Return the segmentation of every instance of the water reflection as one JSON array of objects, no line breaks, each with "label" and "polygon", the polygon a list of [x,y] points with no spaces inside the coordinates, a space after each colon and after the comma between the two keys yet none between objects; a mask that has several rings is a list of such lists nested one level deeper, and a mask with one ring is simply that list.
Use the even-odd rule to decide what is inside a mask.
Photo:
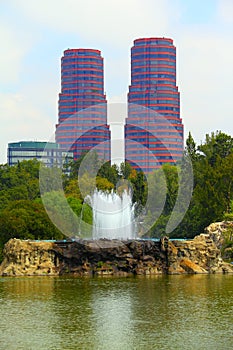
[{"label": "water reflection", "polygon": [[0,279],[0,295],[5,296],[8,298],[18,299],[18,298],[22,299],[37,298],[46,299],[50,298],[54,291],[54,280],[59,277],[45,277],[47,278],[41,277],[36,278],[34,277],[14,277],[4,278]]},{"label": "water reflection", "polygon": [[70,349],[112,349],[185,349],[191,350],[196,349],[231,349],[232,342],[233,302],[232,298],[233,284],[233,275],[215,275],[209,276],[195,275],[193,276],[163,276],[128,278],[92,278],[46,277],[0,278],[0,326],[1,332],[0,349]]}]

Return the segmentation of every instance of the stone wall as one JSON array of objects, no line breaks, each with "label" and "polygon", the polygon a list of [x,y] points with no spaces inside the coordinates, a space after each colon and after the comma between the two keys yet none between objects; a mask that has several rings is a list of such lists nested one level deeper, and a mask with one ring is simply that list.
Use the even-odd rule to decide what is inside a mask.
[{"label": "stone wall", "polygon": [[165,274],[224,273],[233,273],[233,266],[224,262],[222,259],[220,250],[221,246],[221,236],[219,227],[215,233],[216,226],[211,225],[206,230],[204,234],[200,234],[191,240],[179,240],[171,241],[167,237],[163,237],[160,241],[142,240],[130,240],[126,241],[112,240],[83,240],[75,241],[47,242],[25,241],[16,239],[12,239],[6,243],[4,250],[4,259],[0,268],[0,275],[5,276],[36,275],[60,275],[69,273],[80,276],[89,275],[142,275]]}]

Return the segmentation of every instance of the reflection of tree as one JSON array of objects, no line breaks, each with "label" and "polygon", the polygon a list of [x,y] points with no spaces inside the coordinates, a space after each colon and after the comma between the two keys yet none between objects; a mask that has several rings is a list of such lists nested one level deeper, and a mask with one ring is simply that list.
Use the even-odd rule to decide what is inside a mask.
[{"label": "reflection of tree", "polygon": [[93,299],[99,290],[97,282],[90,278],[79,278],[61,277],[54,280],[54,293],[51,299],[51,306],[55,316],[54,321],[52,319],[52,326],[55,334],[59,334],[59,345],[55,348],[62,349],[95,349],[96,340],[95,339],[96,316],[93,311]]},{"label": "reflection of tree", "polygon": [[134,338],[135,344],[142,344],[143,338],[147,348],[164,348],[191,349],[195,339],[195,345],[199,348],[209,348],[209,344],[215,344],[216,347],[222,348],[222,342],[220,333],[224,334],[224,325],[218,334],[214,332],[216,329],[216,324],[225,314],[227,319],[224,324],[230,324],[231,315],[229,314],[229,310],[231,302],[229,298],[229,291],[231,290],[232,282],[229,275],[226,280],[222,275],[214,276],[198,275],[186,276],[155,276],[147,278],[143,277],[138,279],[135,285],[132,301],[131,310],[134,327]]},{"label": "reflection of tree", "polygon": [[[225,275],[205,275],[161,276],[148,277],[143,276],[135,278],[103,278],[41,277],[9,279],[0,284],[0,292],[2,299],[0,312],[1,344],[4,348],[14,348],[16,343],[24,348],[67,349],[164,349],[192,349],[194,344],[195,348],[204,349],[212,348],[225,349],[231,349],[231,327],[232,315],[231,311],[232,303],[231,295],[232,287],[232,277]],[[14,333],[9,325],[14,323]]]},{"label": "reflection of tree", "polygon": [[51,276],[42,278],[34,276],[33,278],[28,277],[24,278],[16,278],[13,283],[7,283],[1,284],[3,288],[2,287],[2,292],[5,298],[9,298],[16,299],[20,298],[20,300],[35,300],[39,299],[44,302],[49,301],[51,297],[54,293],[54,279],[58,277]]}]

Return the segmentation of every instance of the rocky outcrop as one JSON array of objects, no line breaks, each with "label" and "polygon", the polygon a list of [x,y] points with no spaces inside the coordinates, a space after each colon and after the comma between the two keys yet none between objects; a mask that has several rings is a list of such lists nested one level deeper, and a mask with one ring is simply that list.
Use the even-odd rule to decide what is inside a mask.
[{"label": "rocky outcrop", "polygon": [[59,273],[59,267],[58,269],[59,262],[58,257],[54,248],[54,244],[50,242],[38,242],[23,240],[15,239],[11,239],[5,244],[4,251],[4,258],[2,263],[0,267],[0,275],[12,276],[27,275],[54,275]]},{"label": "rocky outcrop", "polygon": [[213,223],[206,228],[205,231],[215,243],[218,248],[221,249],[222,257],[227,260],[232,261],[233,259],[233,222],[229,221],[225,221],[223,222],[219,222]]},{"label": "rocky outcrop", "polygon": [[4,259],[0,268],[0,275],[7,276],[32,275],[60,275],[70,273],[80,276],[89,275],[142,275],[165,274],[228,273],[233,273],[233,266],[224,262],[221,256],[220,245],[221,237],[217,238],[215,227],[209,226],[204,234],[197,236],[191,240],[177,240],[171,241],[167,237],[163,237],[160,241],[144,240],[130,240],[126,241],[112,240],[89,240],[49,242],[24,241],[16,239],[12,239],[5,245],[4,252]]}]

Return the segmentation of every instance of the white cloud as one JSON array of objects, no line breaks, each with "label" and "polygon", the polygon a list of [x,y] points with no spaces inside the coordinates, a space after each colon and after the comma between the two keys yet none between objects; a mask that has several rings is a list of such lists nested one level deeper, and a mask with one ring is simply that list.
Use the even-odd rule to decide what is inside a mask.
[{"label": "white cloud", "polygon": [[231,0],[218,0],[218,9],[219,15],[222,20],[227,23],[233,23],[233,1]]},{"label": "white cloud", "polygon": [[[139,37],[164,36],[173,38],[178,52],[177,62],[178,84],[181,95],[182,112],[186,131],[191,130],[196,140],[203,139],[205,133],[219,129],[233,134],[232,109],[232,63],[233,51],[231,26],[233,0],[218,0],[217,15],[201,25],[195,25],[195,14],[185,12],[183,0],[117,0],[84,0],[49,0],[34,1],[28,0],[9,0],[5,6],[8,10],[5,19],[1,14],[0,35],[2,51],[0,58],[0,89],[5,92],[0,95],[1,151],[5,161],[7,142],[23,139],[47,139],[53,133],[57,119],[57,103],[60,77],[59,52],[68,47],[93,47],[101,50],[105,64],[105,88],[109,102],[123,102],[127,100],[128,85],[130,81],[130,48],[133,44],[133,40]],[[191,25],[187,21],[188,15],[192,20]],[[20,19],[13,22],[13,18]],[[191,7],[197,5],[193,2]],[[46,37],[41,38],[46,32]]]},{"label": "white cloud", "polygon": [[19,80],[19,76],[22,68],[22,61],[25,54],[25,47],[19,42],[17,34],[7,25],[7,26],[2,22],[0,22],[0,38],[1,46],[0,65],[1,69],[0,70],[0,79],[1,83],[9,84],[10,83],[15,82]]},{"label": "white cloud", "polygon": [[[55,131],[56,115],[56,102],[51,93],[55,90],[49,86],[38,86],[35,88],[30,90],[30,86],[17,93],[6,93],[0,94],[0,112],[1,134],[1,143],[3,146],[0,150],[0,163],[6,163],[7,149],[7,144],[10,142],[16,142],[26,140],[35,140],[48,141]],[[50,102],[54,100],[54,104]]]},{"label": "white cloud", "polygon": [[[143,36],[160,35],[166,31],[171,19],[179,16],[178,3],[167,0],[159,1],[161,0],[130,0],[126,1],[122,0],[115,1],[103,0],[96,1],[90,0],[81,1],[73,0],[60,1],[54,0],[42,0],[39,2],[15,0],[14,4],[17,5],[18,9],[35,21],[50,28],[56,29],[58,32],[75,33],[84,40],[93,42],[112,43],[112,47],[121,46],[126,42],[128,46],[134,37]],[[155,28],[158,28],[158,33],[154,33]]]},{"label": "white cloud", "polygon": [[179,79],[178,84],[181,91],[182,114],[184,118],[186,132],[192,130],[198,141],[205,138],[205,134],[212,131],[221,130],[228,133],[233,133],[232,113],[233,107],[232,95],[233,87],[233,82],[231,78],[233,75],[233,67],[232,63],[233,51],[232,39],[229,35],[221,36],[216,32],[202,32],[201,30],[194,33],[190,32],[183,33],[179,43],[181,53],[178,62],[178,71]]}]

